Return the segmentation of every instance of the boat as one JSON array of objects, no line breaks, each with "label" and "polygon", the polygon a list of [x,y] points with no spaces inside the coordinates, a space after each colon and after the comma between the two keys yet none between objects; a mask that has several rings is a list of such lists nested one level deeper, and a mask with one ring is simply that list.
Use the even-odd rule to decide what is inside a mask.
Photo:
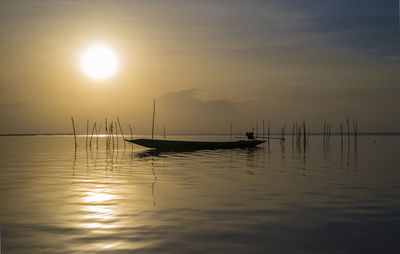
[{"label": "boat", "polygon": [[[247,140],[241,140],[225,142],[207,141],[190,141],[166,140],[160,140],[154,139],[154,129],[155,107],[155,101],[154,99],[153,108],[152,135],[152,139],[124,139],[125,141],[136,144],[141,146],[158,150],[163,151],[187,151],[198,150],[221,149],[226,149],[245,148],[254,147],[267,141],[267,140],[256,140],[254,136],[254,132],[246,132]],[[164,138],[165,136],[165,129],[164,131]]]},{"label": "boat", "polygon": [[257,139],[249,140],[227,141],[226,142],[206,141],[190,141],[168,140],[146,139],[130,139],[132,140],[125,139],[125,141],[149,148],[166,151],[175,151],[198,150],[226,149],[244,148],[255,147],[260,144],[266,142],[266,140],[255,140]]}]

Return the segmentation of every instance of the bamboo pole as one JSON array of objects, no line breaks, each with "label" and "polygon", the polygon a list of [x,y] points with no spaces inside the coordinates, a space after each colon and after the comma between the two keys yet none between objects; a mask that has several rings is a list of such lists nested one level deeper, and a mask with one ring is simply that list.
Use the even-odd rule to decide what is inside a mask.
[{"label": "bamboo pole", "polygon": [[292,133],[292,147],[294,142],[294,138],[295,132],[294,134],[295,130],[295,123],[293,124]]},{"label": "bamboo pole", "polygon": [[358,129],[359,131],[358,126],[358,121],[356,121],[356,137],[358,134]]},{"label": "bamboo pole", "polygon": [[303,136],[304,150],[306,149],[306,141],[307,143],[306,138],[306,124],[304,119],[303,122]]},{"label": "bamboo pole", "polygon": [[230,142],[232,142],[232,122],[230,125]]},{"label": "bamboo pole", "polygon": [[99,136],[101,129],[101,121],[100,124],[99,128],[96,127],[96,146],[98,149],[98,144]]},{"label": "bamboo pole", "polygon": [[258,136],[258,120],[256,123],[256,139]]},{"label": "bamboo pole", "polygon": [[343,138],[343,122],[340,122],[340,133],[342,140]]},{"label": "bamboo pole", "polygon": [[108,142],[108,149],[111,149],[111,123],[110,123],[107,128],[108,128],[107,136]]},{"label": "bamboo pole", "polygon": [[128,124],[130,131],[130,135],[132,141],[133,138],[133,134],[132,129],[130,124]]},{"label": "bamboo pole", "polygon": [[72,123],[74,138],[75,146],[75,150],[77,147],[77,143],[76,134],[74,120],[72,116],[71,118]]},{"label": "bamboo pole", "polygon": [[118,123],[121,133],[122,137],[124,141],[123,144],[124,142],[124,148],[126,148],[125,139],[123,131],[118,117],[117,118]]},{"label": "bamboo pole", "polygon": [[113,150],[115,148],[114,135],[114,131],[113,120],[110,125],[110,133],[112,140],[112,144]]},{"label": "bamboo pole", "polygon": [[91,149],[92,146],[92,142],[94,131],[96,127],[96,121],[93,125],[92,132],[91,133],[89,145]]},{"label": "bamboo pole", "polygon": [[[262,123],[263,127],[263,140],[265,137],[265,123],[264,119]],[[231,127],[232,127],[232,126],[231,125]],[[232,131],[231,130],[231,132],[232,132]]]},{"label": "bamboo pole", "polygon": [[106,148],[107,150],[109,146],[108,145],[108,129],[107,118],[105,118],[105,140]]},{"label": "bamboo pole", "polygon": [[331,124],[329,123],[328,122],[327,126],[326,141],[329,142],[330,138],[330,134]]},{"label": "bamboo pole", "polygon": [[330,132],[331,124],[329,123],[328,122],[327,127],[326,139],[327,143],[328,143],[330,139]]},{"label": "bamboo pole", "polygon": [[153,111],[152,126],[152,141],[154,138],[154,126],[155,114],[155,110],[156,102],[154,99],[153,106]]},{"label": "bamboo pole", "polygon": [[341,143],[341,147],[343,150],[343,122],[340,122],[340,129]]},{"label": "bamboo pole", "polygon": [[[116,132],[116,138],[117,150],[119,147],[119,141],[118,130],[118,126],[116,126],[115,130]],[[116,123],[115,123],[114,121],[115,125],[117,125]]]},{"label": "bamboo pole", "polygon": [[286,124],[285,122],[283,129],[283,141],[285,141],[286,128]]},{"label": "bamboo pole", "polygon": [[88,139],[89,125],[89,119],[87,119],[87,125],[86,140],[86,148],[88,145]]},{"label": "bamboo pole", "polygon": [[297,146],[300,146],[301,137],[302,129],[302,125],[303,124],[299,123],[299,126],[297,140]]},{"label": "bamboo pole", "polygon": [[[133,133],[132,128],[130,124],[128,124],[130,131],[130,140],[133,140]],[[133,143],[129,143],[131,144],[132,151],[133,153]]]}]

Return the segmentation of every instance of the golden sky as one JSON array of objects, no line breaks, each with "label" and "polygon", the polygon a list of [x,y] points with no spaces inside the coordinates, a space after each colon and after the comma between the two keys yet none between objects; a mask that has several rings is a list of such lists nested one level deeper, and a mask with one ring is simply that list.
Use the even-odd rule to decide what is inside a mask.
[{"label": "golden sky", "polygon": [[[119,117],[123,124],[131,123],[138,134],[150,132],[153,99],[157,100],[157,129],[165,126],[171,133],[228,132],[231,122],[235,131],[243,132],[255,125],[256,121],[271,121],[273,130],[278,130],[284,124],[305,119],[315,131],[321,130],[324,120],[336,123],[344,120],[347,115],[358,120],[361,131],[400,131],[400,90],[399,83],[400,51],[397,9],[389,3],[373,3],[369,1],[358,9],[353,8],[356,1],[350,0],[346,2],[325,4],[310,0],[296,2],[272,0],[268,1],[125,1],[97,1],[25,0],[11,1],[3,0],[0,4],[0,133],[71,132],[70,116],[76,117],[80,132],[84,132],[86,118],[97,121]],[[98,44],[106,45],[115,53],[118,60],[117,72],[110,78],[100,81],[87,77],[80,68],[80,57],[89,47]]]}]

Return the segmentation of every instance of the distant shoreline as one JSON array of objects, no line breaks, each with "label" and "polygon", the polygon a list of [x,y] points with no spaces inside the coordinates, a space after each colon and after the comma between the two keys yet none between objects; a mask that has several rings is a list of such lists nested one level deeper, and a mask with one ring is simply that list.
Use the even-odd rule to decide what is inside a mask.
[{"label": "distant shoreline", "polygon": [[[74,134],[72,133],[15,133],[13,134],[0,134],[0,136],[54,136],[69,136]],[[360,136],[396,136],[400,135],[400,132],[361,132],[356,135]],[[218,134],[212,133],[199,133],[195,134],[191,133],[193,134],[170,134],[167,136],[229,136],[230,134],[223,133]],[[316,133],[310,133],[310,135],[315,136],[320,136],[325,134],[318,132],[314,132]],[[282,134],[278,133],[272,133],[269,135],[274,136],[279,136]],[[331,136],[339,136],[342,134],[338,133],[331,133]],[[151,134],[137,134],[134,136],[144,136],[149,135]],[[236,136],[240,135],[243,133],[234,133],[231,135]],[[292,136],[292,133],[287,133],[284,135],[288,136]],[[86,136],[86,134],[77,134],[77,136]],[[343,136],[347,136],[347,133],[343,133]],[[354,136],[354,133],[350,133],[350,136]],[[99,134],[102,135],[104,134]],[[159,136],[161,135],[156,135]],[[263,135],[258,135],[261,136]]]},{"label": "distant shoreline", "polygon": [[49,134],[43,133],[16,133],[12,134],[0,134],[0,136],[50,136],[67,135],[73,135],[73,133],[53,133]]}]

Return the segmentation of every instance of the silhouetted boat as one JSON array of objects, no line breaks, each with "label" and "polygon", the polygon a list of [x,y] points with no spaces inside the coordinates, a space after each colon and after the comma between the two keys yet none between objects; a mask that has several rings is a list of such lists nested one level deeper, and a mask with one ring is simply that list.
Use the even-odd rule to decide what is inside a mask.
[{"label": "silhouetted boat", "polygon": [[149,148],[172,151],[197,150],[220,149],[230,149],[241,148],[254,147],[267,141],[264,140],[242,140],[226,142],[219,142],[197,141],[188,141],[166,140],[139,139],[135,139],[129,140],[125,139],[125,141]]},{"label": "silhouetted boat", "polygon": [[[125,139],[123,140],[142,146],[158,150],[167,151],[188,151],[197,150],[220,149],[228,149],[243,148],[254,147],[267,141],[254,139],[254,132],[247,132],[246,135],[248,139],[235,141],[223,142],[191,141],[164,140],[159,140],[153,139],[154,135],[155,102],[154,99],[153,108],[152,135],[152,139],[130,139],[132,140]],[[165,132],[164,135],[165,138]]]}]

